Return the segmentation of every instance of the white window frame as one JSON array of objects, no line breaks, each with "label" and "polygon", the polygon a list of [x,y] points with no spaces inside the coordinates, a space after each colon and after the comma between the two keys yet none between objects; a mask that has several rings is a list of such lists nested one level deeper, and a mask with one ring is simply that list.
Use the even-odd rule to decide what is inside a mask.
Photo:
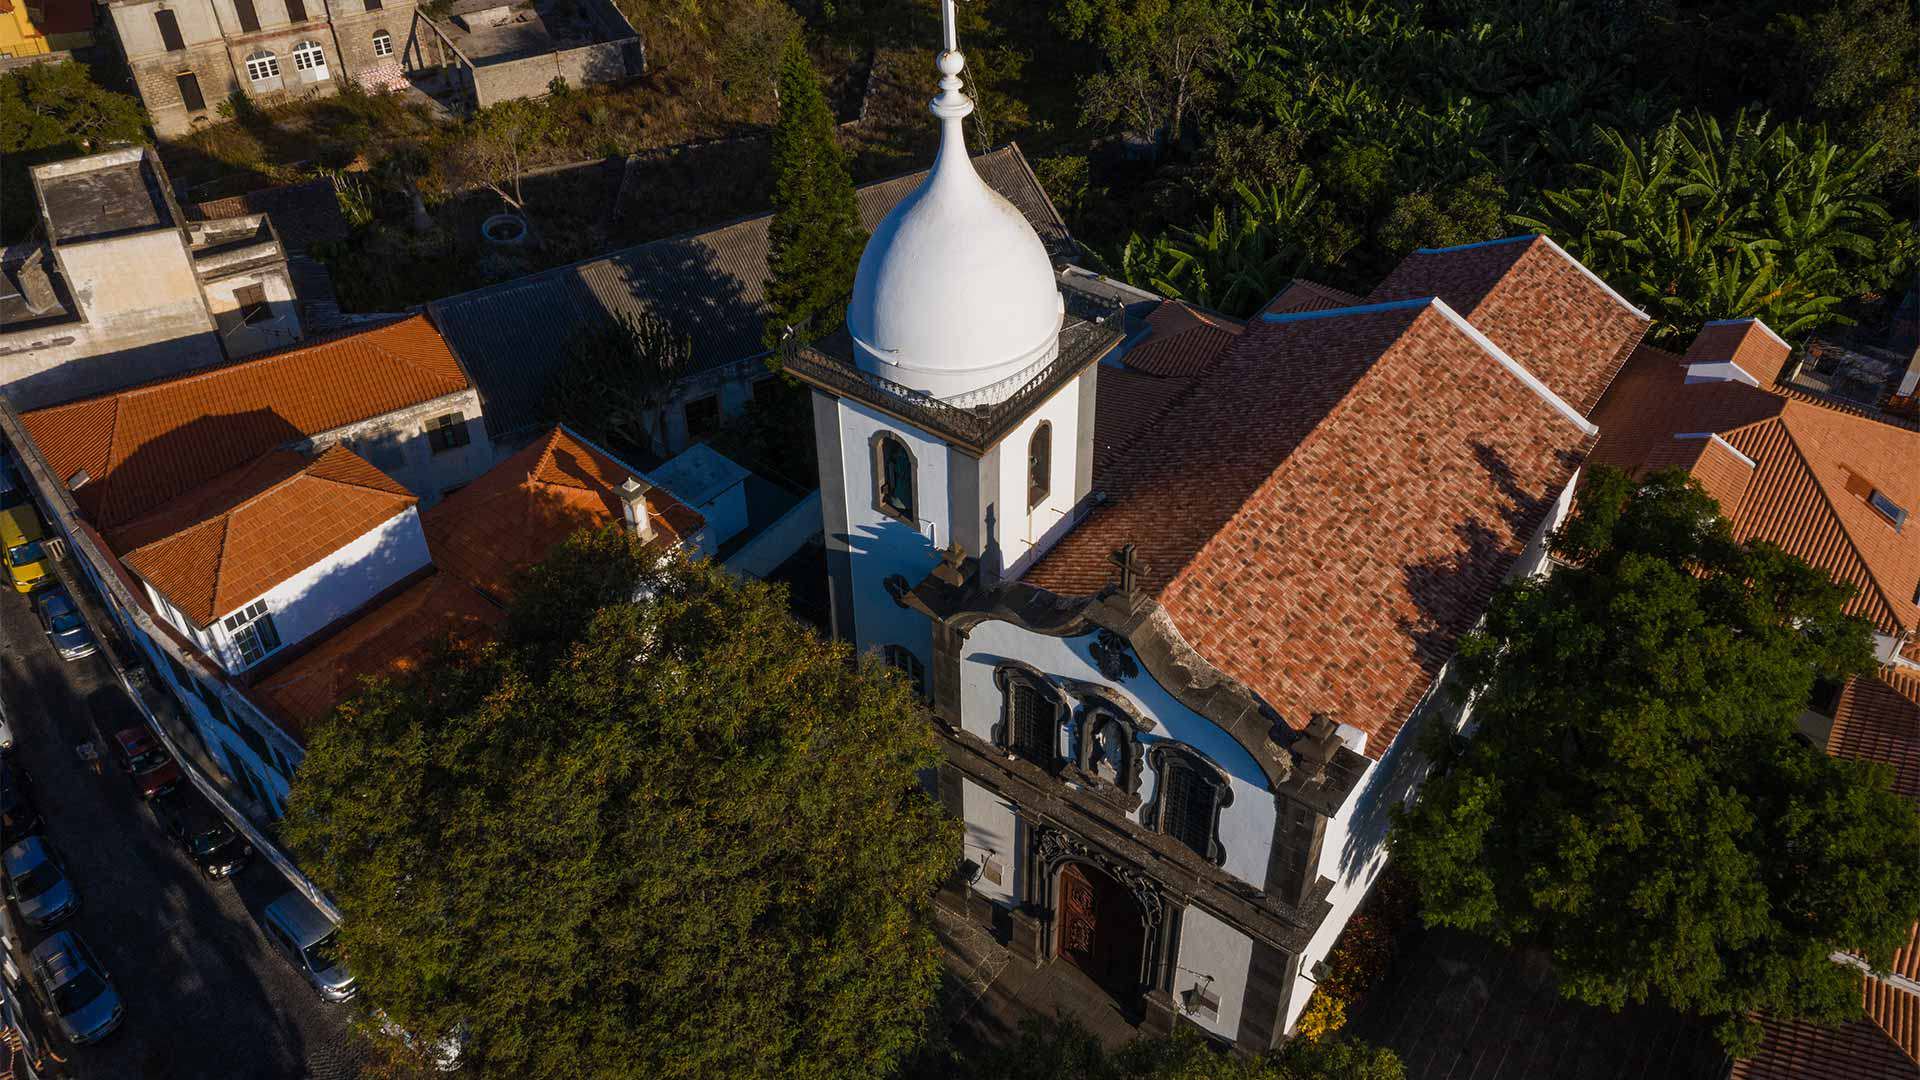
[{"label": "white window frame", "polygon": [[374,55],[381,58],[390,57],[394,54],[394,47],[391,35],[385,29],[375,30],[372,39],[372,46]]},{"label": "white window frame", "polygon": [[245,68],[250,81],[256,84],[272,82],[277,86],[280,78],[280,68],[278,56],[270,51],[263,51],[248,56],[245,61]]},{"label": "white window frame", "polygon": [[324,51],[316,41],[305,40],[296,44],[291,52],[298,79],[304,82],[312,82],[325,81],[331,77]]},{"label": "white window frame", "polygon": [[[258,600],[223,620],[223,625],[230,639],[241,654],[242,667],[250,667],[279,649],[284,644],[272,619],[272,615],[264,600]],[[260,625],[264,622],[266,634],[262,634]],[[271,637],[271,642],[264,641],[263,637]]]}]

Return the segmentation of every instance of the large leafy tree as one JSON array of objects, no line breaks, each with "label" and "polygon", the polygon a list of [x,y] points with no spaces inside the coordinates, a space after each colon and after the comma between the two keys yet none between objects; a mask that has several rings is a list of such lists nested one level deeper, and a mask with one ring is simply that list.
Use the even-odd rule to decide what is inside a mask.
[{"label": "large leafy tree", "polygon": [[665,411],[691,370],[691,339],[663,316],[651,312],[591,321],[567,339],[564,356],[545,387],[544,412],[550,421],[569,425],[593,440],[615,449],[649,455],[666,451]]},{"label": "large leafy tree", "polygon": [[1130,130],[1178,145],[1186,130],[1192,110],[1215,96],[1218,70],[1230,54],[1244,18],[1243,6],[1223,0],[1068,0],[1057,12],[1058,25],[1070,36],[1096,42],[1102,51],[1105,67],[1086,81],[1083,91],[1087,119],[1096,126]]},{"label": "large leafy tree", "polygon": [[1553,544],[1568,568],[1503,587],[1482,630],[1463,640],[1459,661],[1477,729],[1465,747],[1439,747],[1444,766],[1391,834],[1394,858],[1420,884],[1426,921],[1550,946],[1568,996],[1597,1005],[1658,1001],[1691,1013],[1722,1017],[1721,1037],[1735,1053],[1753,1049],[1754,1025],[1738,1018],[1754,1009],[1830,1022],[1859,1014],[1859,973],[1829,959],[1837,950],[1854,950],[1883,965],[1920,915],[1920,821],[1879,770],[1823,753],[1795,739],[1795,723],[1818,679],[1838,680],[1872,665],[1867,626],[1842,612],[1849,589],[1767,543],[1736,543],[1712,500],[1677,470],[1657,474],[1637,488],[1618,471],[1599,469],[1589,478],[1574,517]]},{"label": "large leafy tree", "polygon": [[480,1075],[503,1077],[882,1077],[918,1042],[941,964],[929,924],[931,891],[959,854],[952,823],[915,782],[936,752],[907,685],[793,621],[776,586],[736,580],[710,563],[654,559],[628,533],[613,529],[570,539],[523,580],[501,641],[446,653],[406,680],[368,684],[314,740],[297,778],[283,835],[344,911],[341,946],[368,1003],[418,1035],[466,1029],[466,1058]]},{"label": "large leafy tree", "polygon": [[834,118],[800,36],[789,37],[780,61],[778,85],[780,116],[772,136],[773,214],[770,226],[770,276],[766,288],[766,344],[776,345],[791,332],[808,341],[837,329],[843,323],[865,240],[845,153],[838,143]]},{"label": "large leafy tree", "polygon": [[0,189],[8,193],[0,202],[0,236],[14,239],[30,230],[37,216],[28,178],[29,166],[67,157],[96,152],[118,142],[144,142],[145,113],[137,98],[105,89],[94,82],[86,66],[71,62],[33,64],[0,74]]}]

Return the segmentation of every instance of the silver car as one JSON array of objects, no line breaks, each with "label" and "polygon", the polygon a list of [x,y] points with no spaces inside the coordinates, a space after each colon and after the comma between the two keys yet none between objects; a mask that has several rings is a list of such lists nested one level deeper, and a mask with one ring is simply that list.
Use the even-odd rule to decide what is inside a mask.
[{"label": "silver car", "polygon": [[116,1030],[124,1018],[124,1009],[111,979],[79,938],[69,931],[59,931],[42,942],[31,954],[32,969],[50,1012],[67,1040],[76,1044],[96,1042]]},{"label": "silver car", "polygon": [[268,937],[289,961],[316,989],[325,1000],[336,1002],[346,1002],[357,994],[356,982],[339,957],[336,926],[303,896],[295,892],[288,892],[267,906],[264,913],[264,927]]},{"label": "silver car", "polygon": [[96,653],[97,646],[89,628],[65,588],[55,587],[39,594],[35,599],[36,610],[44,631],[60,656],[70,662]]},{"label": "silver car", "polygon": [[0,853],[0,869],[4,869],[7,898],[13,901],[26,922],[36,928],[48,927],[74,914],[79,907],[79,898],[57,854],[48,842],[39,836],[29,836]]}]

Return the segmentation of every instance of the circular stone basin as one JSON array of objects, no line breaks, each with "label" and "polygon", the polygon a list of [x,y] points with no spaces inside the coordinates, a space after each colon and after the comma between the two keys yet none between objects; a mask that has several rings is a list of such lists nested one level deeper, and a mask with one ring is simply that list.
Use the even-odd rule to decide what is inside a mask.
[{"label": "circular stone basin", "polygon": [[526,239],[528,231],[527,222],[517,214],[501,213],[487,217],[481,227],[482,235],[487,241],[496,245],[509,247],[521,245]]}]

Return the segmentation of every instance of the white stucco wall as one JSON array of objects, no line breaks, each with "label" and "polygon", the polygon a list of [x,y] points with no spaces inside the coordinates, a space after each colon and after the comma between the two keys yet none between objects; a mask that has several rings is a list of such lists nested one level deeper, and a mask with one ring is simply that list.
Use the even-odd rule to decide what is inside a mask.
[{"label": "white stucco wall", "polygon": [[[845,506],[850,557],[856,649],[863,651],[891,643],[910,648],[931,671],[931,627],[923,616],[894,604],[883,583],[897,573],[910,582],[920,582],[937,561],[937,550],[951,540],[946,444],[843,396],[836,404],[842,450]],[[871,440],[883,430],[902,440],[915,458],[915,505],[918,529],[875,510],[875,483]]]},{"label": "white stucco wall", "polygon": [[[1118,684],[1102,675],[1089,650],[1095,634],[1063,639],[1032,632],[1005,622],[989,621],[976,626],[965,642],[960,668],[962,726],[967,732],[989,740],[1001,711],[1001,692],[992,679],[995,668],[1005,659],[1019,660],[1055,678],[1068,678],[1111,688],[1118,699],[1131,702],[1155,721],[1156,729],[1142,737],[1143,753],[1160,742],[1177,742],[1195,749],[1229,774],[1233,800],[1221,811],[1219,836],[1226,853],[1225,871],[1244,881],[1264,887],[1276,812],[1264,775],[1254,758],[1223,729],[1178,702],[1145,671]],[[1157,776],[1150,764],[1142,767],[1141,807],[1130,815],[1137,823],[1154,798]],[[1068,754],[1071,744],[1063,739],[1060,752]]]},{"label": "white stucco wall", "polygon": [[[115,32],[128,59],[137,59],[166,52],[154,13],[163,6],[159,2],[125,6],[110,5],[107,9],[113,18]],[[171,0],[163,5],[174,13],[183,41],[187,46],[219,39],[222,35],[211,6],[203,0],[183,2]],[[237,30],[238,24],[235,20],[232,24]]]},{"label": "white stucco wall", "polygon": [[[267,592],[234,608],[237,612],[259,599],[265,600],[283,649],[294,645],[431,562],[417,510],[410,507]],[[215,622],[213,656],[232,674],[244,668],[239,649],[221,621],[232,612],[221,612]]]},{"label": "white stucco wall", "polygon": [[990,853],[1000,869],[1001,882],[995,883],[983,873],[972,884],[973,890],[1004,906],[1011,906],[1023,883],[1018,880],[1020,861],[1017,857],[1018,822],[1011,805],[970,780],[963,780],[963,815],[964,819],[963,856],[984,868]]},{"label": "white stucco wall", "polygon": [[[1073,380],[1021,422],[1000,444],[998,489],[997,532],[1007,576],[1016,578],[1067,530],[1061,528],[1074,504],[1074,489],[1078,448],[1079,380]],[[1048,497],[1030,510],[1028,506],[1028,449],[1033,434],[1042,422],[1052,425]]]},{"label": "white stucco wall", "polygon": [[[1181,916],[1179,954],[1171,991],[1174,1007],[1196,1025],[1230,1040],[1237,1036],[1254,946],[1250,938],[1204,910],[1190,905]],[[1209,1017],[1206,1012],[1186,1009],[1186,991],[1201,986],[1218,1001],[1217,1015]]]}]

